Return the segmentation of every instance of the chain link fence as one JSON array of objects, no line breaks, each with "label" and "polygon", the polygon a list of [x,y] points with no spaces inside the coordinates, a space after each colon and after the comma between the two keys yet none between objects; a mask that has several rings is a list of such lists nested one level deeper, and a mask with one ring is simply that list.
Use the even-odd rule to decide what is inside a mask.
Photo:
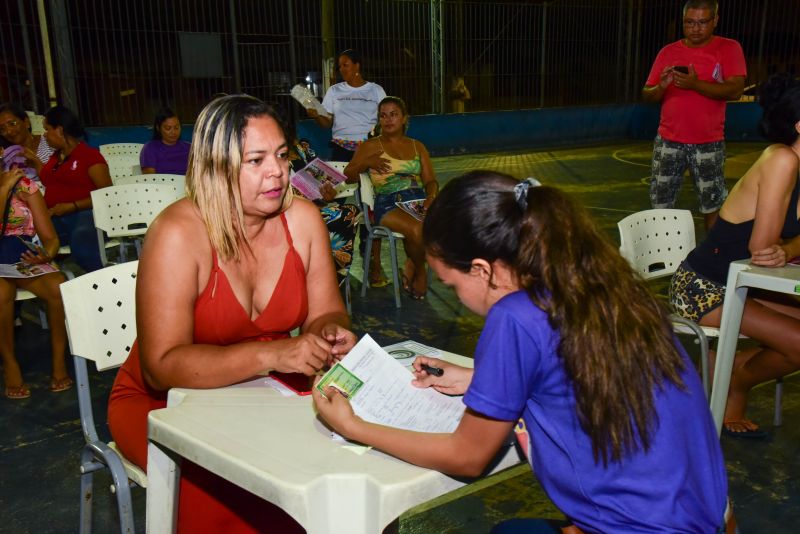
[{"label": "chain link fence", "polygon": [[[168,103],[185,122],[191,122],[201,108],[218,93],[245,92],[283,105],[302,116],[287,94],[293,85],[304,82],[321,96],[331,81],[335,52],[353,47],[362,53],[364,77],[383,86],[387,93],[405,98],[413,114],[459,111],[483,111],[636,102],[655,55],[662,46],[681,37],[681,0],[556,0],[552,1],[384,0],[108,0],[5,0],[0,7],[0,101],[13,100],[41,113],[55,101],[75,108],[87,124],[94,126],[148,124],[157,108]],[[748,62],[748,86],[754,86],[776,71],[796,72],[800,66],[800,3],[796,0],[722,0],[717,34],[740,40]],[[470,98],[455,85],[462,79]]]}]

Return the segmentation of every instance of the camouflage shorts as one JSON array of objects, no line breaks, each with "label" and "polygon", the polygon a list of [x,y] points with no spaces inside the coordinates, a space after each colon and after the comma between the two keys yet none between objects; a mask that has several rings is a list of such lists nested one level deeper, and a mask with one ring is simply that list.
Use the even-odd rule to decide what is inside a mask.
[{"label": "camouflage shorts", "polygon": [[699,201],[701,213],[711,213],[719,210],[728,194],[724,176],[725,146],[724,141],[700,144],[688,144],[672,142],[656,136],[652,160],[652,175],[650,185],[650,199],[652,208],[673,208],[681,188],[684,173],[687,167],[693,179]]},{"label": "camouflage shorts", "polygon": [[696,322],[703,316],[715,309],[723,303],[725,287],[694,272],[687,263],[683,262],[672,276],[669,291],[670,301],[675,312],[681,316]]}]

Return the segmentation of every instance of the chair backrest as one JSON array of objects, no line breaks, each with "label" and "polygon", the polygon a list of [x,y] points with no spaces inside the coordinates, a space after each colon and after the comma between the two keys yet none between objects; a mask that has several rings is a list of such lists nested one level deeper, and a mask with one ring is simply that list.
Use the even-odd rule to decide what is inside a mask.
[{"label": "chair backrest", "polygon": [[115,185],[95,190],[91,192],[95,225],[98,230],[102,230],[110,237],[125,237],[145,234],[150,224],[163,209],[178,199],[174,186],[161,184],[144,183],[141,184]]},{"label": "chair backrest", "polygon": [[93,361],[100,371],[120,366],[126,359],[136,337],[136,314],[135,291],[138,260],[104,268],[62,283],[60,287],[65,313],[68,338],[72,354],[78,357]]},{"label": "chair backrest", "polygon": [[101,153],[106,159],[113,158],[120,156],[126,156],[134,159],[138,165],[140,154],[144,144],[140,143],[111,143],[98,146]]},{"label": "chair backrest", "polygon": [[147,183],[151,183],[165,185],[173,187],[177,198],[183,198],[185,195],[185,176],[173,174],[156,174],[138,174],[130,176],[120,177],[114,181],[114,185],[123,185]]},{"label": "chair backrest", "polygon": [[106,159],[109,169],[109,173],[111,178],[112,184],[116,185],[121,178],[128,177],[134,175],[141,174],[141,168],[139,164],[138,158],[134,158],[129,156],[113,156]]},{"label": "chair backrest", "polygon": [[44,119],[44,115],[38,115],[33,111],[26,111],[27,114],[30,121],[32,134],[37,135],[43,134],[45,130],[43,125]]},{"label": "chair backrest", "polygon": [[695,235],[694,222],[690,211],[673,209],[651,209],[632,214],[618,222],[621,246],[620,253],[643,279],[649,279],[672,275],[695,245]]},{"label": "chair backrest", "polygon": [[373,185],[369,176],[367,173],[360,173],[359,178],[360,178],[359,191],[361,202],[371,209],[374,209],[374,203],[375,197]]}]

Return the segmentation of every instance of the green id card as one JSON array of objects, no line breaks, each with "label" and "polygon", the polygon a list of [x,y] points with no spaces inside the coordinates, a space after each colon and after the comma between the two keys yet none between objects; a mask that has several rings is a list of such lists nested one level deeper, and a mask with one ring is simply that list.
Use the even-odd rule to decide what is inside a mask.
[{"label": "green id card", "polygon": [[347,369],[337,362],[324,376],[316,386],[319,392],[324,395],[325,390],[330,386],[334,387],[347,398],[352,398],[363,385],[364,382]]}]

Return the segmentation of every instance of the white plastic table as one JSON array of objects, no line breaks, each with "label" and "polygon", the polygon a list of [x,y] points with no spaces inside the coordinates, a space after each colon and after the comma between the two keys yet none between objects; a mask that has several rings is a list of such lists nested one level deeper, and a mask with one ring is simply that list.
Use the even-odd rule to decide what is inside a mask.
[{"label": "white plastic table", "polygon": [[[360,454],[353,453],[341,442],[333,441],[329,433],[316,418],[310,396],[285,397],[270,388],[223,388],[212,390],[171,389],[167,408],[150,412],[148,420],[149,445],[148,450],[147,531],[155,533],[174,532],[177,513],[177,496],[179,485],[179,459],[185,458],[225,478],[285,510],[311,534],[376,534],[408,509],[462,486],[464,482],[431,470],[418,467],[373,450]],[[512,446],[493,469],[498,470],[520,462]],[[471,367],[472,359],[447,353],[441,358]]]},{"label": "white plastic table", "polygon": [[790,265],[779,268],[760,267],[751,265],[748,259],[730,263],[722,312],[719,339],[710,404],[718,435],[721,433],[734,359],[744,306],[749,288],[756,288],[796,295],[800,294],[800,266]]}]

